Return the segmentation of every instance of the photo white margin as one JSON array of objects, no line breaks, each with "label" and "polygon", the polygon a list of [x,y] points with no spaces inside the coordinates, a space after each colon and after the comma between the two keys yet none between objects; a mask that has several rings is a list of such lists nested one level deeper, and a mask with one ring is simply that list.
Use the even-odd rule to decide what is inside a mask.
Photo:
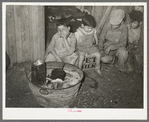
[{"label": "photo white margin", "polygon": [[[18,120],[16,119],[23,120],[64,120],[73,120],[71,119],[78,120],[128,120],[146,120],[147,118],[147,3],[145,2],[94,2],[58,2],[60,3],[54,2],[43,2],[45,3],[39,2],[3,2],[2,5],[2,58],[3,56],[2,65],[2,79],[3,77],[2,85],[3,91],[2,95],[3,101],[2,105],[3,109],[2,116],[4,120]],[[49,5],[60,5],[58,6],[67,5],[77,5],[81,6],[81,5],[85,6],[89,5],[90,6],[132,6],[143,5],[144,7],[144,65],[144,97],[144,101],[143,105],[144,105],[143,109],[136,109],[138,108],[130,109],[101,109],[91,109],[67,108],[16,108],[6,108],[5,106],[6,94],[6,78],[5,57],[5,53],[6,43],[5,45],[6,39],[6,5],[44,5],[42,6]],[[81,112],[74,112],[77,110],[81,110]],[[72,113],[68,111],[71,109]]]}]

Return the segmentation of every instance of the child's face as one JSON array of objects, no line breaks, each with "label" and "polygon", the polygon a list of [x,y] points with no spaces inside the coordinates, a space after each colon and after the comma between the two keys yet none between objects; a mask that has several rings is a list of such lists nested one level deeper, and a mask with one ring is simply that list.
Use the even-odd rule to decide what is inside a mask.
[{"label": "child's face", "polygon": [[131,23],[131,27],[134,29],[138,28],[139,26],[139,22],[135,21]]},{"label": "child's face", "polygon": [[57,31],[60,37],[64,37],[64,36],[69,34],[69,32],[70,28],[62,25],[57,27]]},{"label": "child's face", "polygon": [[84,30],[87,32],[91,32],[93,29],[93,27],[89,26],[84,26]]}]

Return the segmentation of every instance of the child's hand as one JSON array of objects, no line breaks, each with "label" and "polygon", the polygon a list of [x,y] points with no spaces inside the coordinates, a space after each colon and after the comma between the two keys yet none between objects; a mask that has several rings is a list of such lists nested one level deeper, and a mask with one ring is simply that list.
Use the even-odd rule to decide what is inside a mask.
[{"label": "child's hand", "polygon": [[114,50],[115,46],[114,45],[110,45],[110,46],[106,48],[105,53],[106,54],[108,55],[111,50]]},{"label": "child's hand", "polygon": [[67,34],[64,30],[62,37],[65,39],[67,38]]}]

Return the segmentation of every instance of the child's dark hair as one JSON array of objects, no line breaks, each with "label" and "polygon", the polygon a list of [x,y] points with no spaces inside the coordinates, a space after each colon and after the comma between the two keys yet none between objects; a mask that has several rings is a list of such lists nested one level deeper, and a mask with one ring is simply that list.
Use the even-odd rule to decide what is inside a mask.
[{"label": "child's dark hair", "polygon": [[81,25],[82,24],[75,20],[73,21],[70,21],[75,18],[71,17],[68,17],[70,18],[62,18],[57,20],[56,25],[59,26],[64,25],[62,26],[70,27],[70,32],[75,33],[73,32],[77,32],[76,31]]},{"label": "child's dark hair", "polygon": [[63,25],[67,27],[68,27],[68,22],[67,18],[60,18],[62,19],[58,19],[56,22],[56,26],[60,26]]},{"label": "child's dark hair", "polygon": [[92,26],[94,29],[96,26],[96,21],[94,17],[92,15],[86,14],[82,19],[83,24],[86,26]]},{"label": "child's dark hair", "polygon": [[143,13],[140,11],[131,11],[133,12],[129,13],[129,16],[132,21],[132,22],[136,21],[140,23],[142,20],[143,22]]}]

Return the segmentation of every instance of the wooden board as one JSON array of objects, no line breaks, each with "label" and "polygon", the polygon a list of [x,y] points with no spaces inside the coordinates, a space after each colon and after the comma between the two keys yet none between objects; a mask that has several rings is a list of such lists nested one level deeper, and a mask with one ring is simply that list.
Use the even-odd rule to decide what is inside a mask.
[{"label": "wooden board", "polygon": [[21,23],[22,19],[21,18],[23,13],[22,12],[22,6],[18,5],[15,5],[14,7],[14,11],[15,25],[14,23],[15,27],[15,31],[16,43],[17,57],[17,63],[21,63],[22,61],[22,45],[21,34],[22,36],[21,29]]},{"label": "wooden board", "polygon": [[85,70],[90,69],[94,69],[96,64],[95,62],[95,58],[97,57],[91,55],[87,55],[86,57],[85,55],[85,59],[83,63],[82,69]]},{"label": "wooden board", "polygon": [[44,15],[44,10],[43,6],[32,6],[32,15],[31,17],[32,23],[31,27],[32,25],[32,31],[31,29],[33,36],[33,43],[32,47],[33,45],[32,56],[33,56],[32,61],[36,61],[38,59],[44,59],[45,49],[45,27],[44,22],[45,22],[44,18],[45,20]]},{"label": "wooden board", "polygon": [[98,27],[104,14],[103,13],[103,6],[95,6],[94,9],[94,15],[93,15],[95,18],[97,25],[96,23],[96,27]]},{"label": "wooden board", "polygon": [[32,24],[33,38],[33,46],[32,44],[34,51],[33,49],[33,53],[32,51],[34,58],[33,56],[33,61],[36,61],[38,58],[39,52],[39,47],[40,49],[39,45],[40,46],[38,42],[38,30],[39,32],[38,25],[39,27],[38,23],[39,19],[38,21],[38,7],[36,6],[32,6]]},{"label": "wooden board", "polygon": [[38,22],[39,28],[39,35],[38,33],[39,37],[39,41],[40,49],[40,53],[39,57],[40,59],[44,59],[45,51],[45,20],[44,7],[40,6],[38,9],[38,11],[39,17],[38,15],[39,19],[38,17],[39,23]]},{"label": "wooden board", "polygon": [[17,59],[17,55],[16,44],[15,32],[14,19],[14,6],[10,5],[7,5],[6,8],[6,50],[9,56],[11,61],[10,66],[11,68],[15,62],[16,64]]},{"label": "wooden board", "polygon": [[104,13],[100,23],[97,28],[97,34],[100,34],[102,30],[102,29],[107,22],[109,22],[109,17],[111,12],[112,6],[108,6],[107,8],[106,6],[106,12],[104,9]]},{"label": "wooden board", "polygon": [[22,52],[23,56],[22,54],[22,60],[23,62],[27,61],[31,61],[30,60],[31,55],[30,57],[31,52],[30,54],[31,50],[30,52],[31,47],[29,37],[30,28],[29,25],[29,14],[30,10],[29,12],[29,6],[22,6],[22,11],[23,15],[21,19],[22,19],[21,24],[21,31],[22,35],[21,33],[22,47]]},{"label": "wooden board", "polygon": [[33,50],[34,52],[33,39],[33,34],[32,23],[34,23],[33,18],[32,20],[32,15],[33,11],[32,6],[28,6],[29,10],[29,15],[28,13],[29,19],[29,33],[30,47],[29,45],[30,51],[30,61],[34,61],[34,55]]}]

